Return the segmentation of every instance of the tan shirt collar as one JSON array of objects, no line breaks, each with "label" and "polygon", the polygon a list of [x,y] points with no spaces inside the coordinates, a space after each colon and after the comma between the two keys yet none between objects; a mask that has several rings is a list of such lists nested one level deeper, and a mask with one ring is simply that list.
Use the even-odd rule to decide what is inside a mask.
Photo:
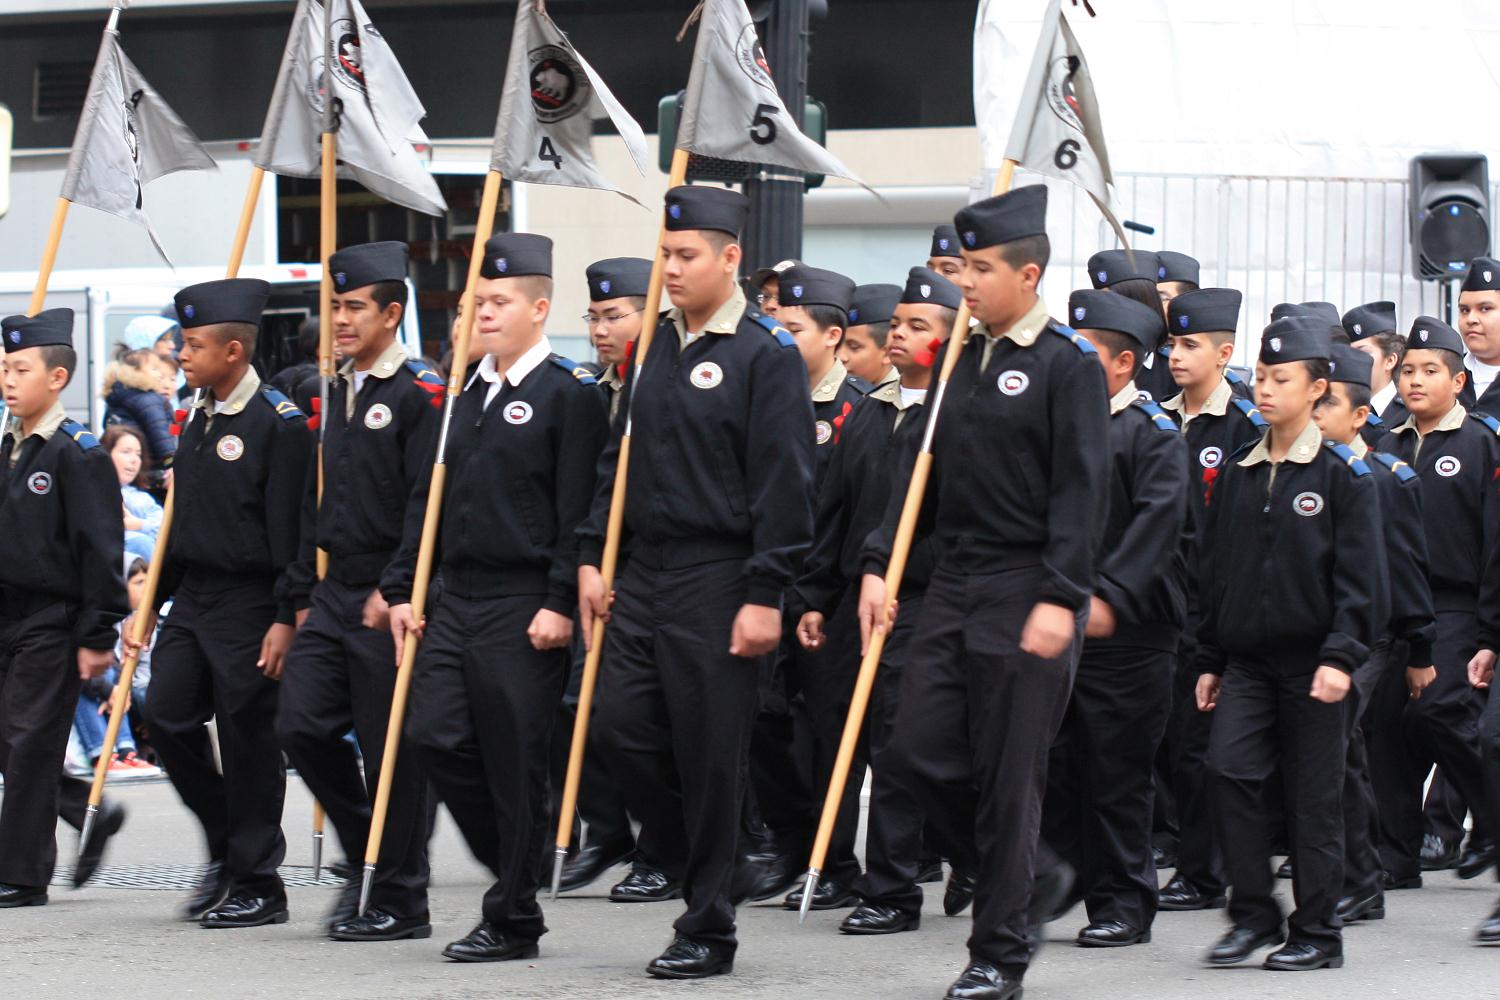
[{"label": "tan shirt collar", "polygon": [[1353,440],[1348,446],[1357,458],[1364,459],[1370,450],[1368,446],[1360,435],[1356,434]]},{"label": "tan shirt collar", "polygon": [[687,331],[685,323],[685,319],[682,309],[675,307],[669,310],[668,316],[677,332],[679,340],[679,348],[686,347],[688,332],[696,334],[711,333],[730,335],[735,333],[740,319],[746,310],[747,300],[737,281],[732,294],[711,316],[702,331]]},{"label": "tan shirt collar", "polygon": [[618,364],[607,364],[596,380],[609,388],[613,392],[618,393],[623,387],[623,380],[619,372]]},{"label": "tan shirt collar", "polygon": [[1039,296],[1033,307],[1012,326],[997,337],[991,334],[992,339],[1010,339],[1020,347],[1028,347],[1035,343],[1040,334],[1046,327],[1050,319],[1045,303]]},{"label": "tan shirt collar", "polygon": [[[1467,416],[1467,410],[1460,404],[1456,404],[1446,413],[1434,428],[1434,432],[1441,431],[1452,431],[1461,427]],[[1401,433],[1410,430],[1422,437],[1418,428],[1416,415],[1412,415],[1400,425],[1392,429],[1394,433]]]},{"label": "tan shirt collar", "polygon": [[[1316,423],[1311,421],[1294,441],[1286,456],[1286,460],[1301,464],[1308,464],[1313,461],[1322,445],[1321,432]],[[1238,463],[1243,468],[1270,461],[1269,441],[1271,431],[1267,430],[1261,439],[1246,457]]]},{"label": "tan shirt collar", "polygon": [[1220,382],[1210,394],[1198,414],[1188,415],[1186,411],[1185,392],[1181,392],[1170,399],[1159,403],[1163,408],[1182,415],[1184,430],[1188,421],[1199,415],[1221,416],[1226,413],[1233,395],[1232,389],[1227,380],[1221,378]]},{"label": "tan shirt collar", "polygon": [[224,401],[215,404],[211,391],[204,392],[194,406],[207,411],[211,416],[224,415],[235,415],[241,412],[255,396],[261,385],[261,379],[252,366]]},{"label": "tan shirt collar", "polygon": [[[46,411],[35,425],[30,435],[39,437],[45,442],[52,437],[67,418],[66,410],[59,399]],[[12,416],[8,421],[6,435],[16,440],[16,446],[13,450],[13,459],[19,451],[19,445],[23,442],[21,418]]]},{"label": "tan shirt collar", "polygon": [[875,384],[874,388],[879,388],[894,383],[899,383],[900,379],[900,374],[894,366],[889,366],[885,372]]},{"label": "tan shirt collar", "polygon": [[1133,379],[1109,400],[1110,415],[1114,416],[1126,409],[1140,396]]},{"label": "tan shirt collar", "polygon": [[[407,358],[404,345],[396,338],[377,358],[369,370],[363,374],[379,378],[388,378],[394,376],[401,368]],[[351,358],[339,368],[339,375],[347,379],[355,373],[354,362]]]},{"label": "tan shirt collar", "polygon": [[848,378],[847,371],[841,362],[836,359],[833,365],[812,390],[811,398],[814,403],[828,402],[835,399],[841,386]]}]

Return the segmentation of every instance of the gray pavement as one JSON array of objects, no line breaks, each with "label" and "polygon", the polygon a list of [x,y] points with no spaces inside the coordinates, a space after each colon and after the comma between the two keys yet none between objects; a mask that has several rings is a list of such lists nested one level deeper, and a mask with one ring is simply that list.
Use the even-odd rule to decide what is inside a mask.
[{"label": "gray pavement", "polygon": [[[290,889],[292,918],[287,925],[243,931],[207,931],[172,919],[179,891],[104,887],[54,888],[48,907],[0,911],[0,997],[33,1000],[100,998],[283,998],[654,997],[850,997],[862,1000],[937,998],[964,964],[968,918],[946,919],[930,886],[925,923],[918,932],[857,940],[835,930],[845,911],[815,914],[799,929],[795,915],[765,903],[741,909],[741,947],[734,975],[704,983],[660,983],[644,977],[642,967],[667,941],[680,904],[616,905],[604,899],[608,877],[589,890],[545,905],[549,927],[539,960],[470,967],[442,961],[439,949],[471,927],[486,880],[445,815],[433,845],[432,940],[368,945],[329,942],[318,931],[335,890],[320,886]],[[1387,997],[1460,999],[1500,997],[1500,950],[1471,945],[1474,928],[1496,902],[1492,877],[1462,883],[1446,873],[1430,878],[1427,889],[1390,894],[1388,919],[1347,931],[1345,969],[1297,975],[1269,973],[1253,967],[1223,970],[1200,967],[1200,954],[1223,928],[1223,913],[1161,914],[1151,944],[1112,951],[1081,950],[1070,943],[1083,919],[1079,910],[1050,926],[1050,941],[1027,976],[1026,998],[1118,998],[1122,1000],[1300,998],[1364,1000]],[[132,813],[106,861],[107,870],[163,870],[201,862],[198,831],[168,785],[156,781],[123,783],[111,791]],[[292,779],[286,813],[289,866],[310,866],[310,801],[300,782]],[[71,863],[77,835],[60,827],[62,859]],[[331,835],[329,857],[339,855]]]}]

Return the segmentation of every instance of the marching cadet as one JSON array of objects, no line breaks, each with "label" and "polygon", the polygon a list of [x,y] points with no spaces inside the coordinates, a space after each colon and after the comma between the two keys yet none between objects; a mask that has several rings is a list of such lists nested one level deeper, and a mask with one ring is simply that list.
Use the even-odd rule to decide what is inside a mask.
[{"label": "marching cadet", "polygon": [[1173,299],[1180,295],[1200,288],[1200,265],[1198,260],[1187,254],[1175,251],[1160,251],[1156,254],[1158,267],[1156,282],[1158,294],[1164,307]]},{"label": "marching cadet", "polygon": [[[1031,883],[1048,750],[1064,715],[1095,579],[1094,559],[1107,496],[1108,457],[1098,445],[1108,434],[1108,396],[1092,344],[1051,320],[1036,292],[1051,250],[1046,235],[1046,187],[1034,184],[963,208],[955,217],[965,261],[960,287],[975,318],[988,330],[969,339],[951,377],[934,433],[932,481],[928,488],[940,551],[903,668],[901,704],[888,755],[895,780],[904,783],[949,845],[978,834],[977,877],[969,965],[947,991],[952,1000],[1006,1000],[1019,996],[1039,918],[1057,906],[1068,887],[1065,875]],[[894,490],[882,526],[870,536],[859,608],[862,633],[886,626],[891,607],[883,583],[905,491]]]},{"label": "marching cadet", "polygon": [[[620,790],[610,780],[606,767],[595,753],[583,757],[576,817],[585,823],[588,840],[565,862],[558,885],[562,892],[584,888],[609,869],[635,855],[630,874],[609,891],[614,902],[648,902],[674,898],[680,892],[658,868],[636,852],[636,840]],[[609,399],[608,415],[611,422],[617,414],[627,368],[643,324],[643,313],[653,263],[641,258],[612,258],[592,263],[586,270],[590,304],[584,318],[601,368],[597,378]],[[554,726],[552,792],[559,808],[582,674],[583,653],[581,637],[573,643],[574,660],[567,691]]]},{"label": "marching cadet", "polygon": [[[1328,389],[1329,329],[1325,318],[1291,316],[1266,327],[1256,372],[1256,401],[1270,428],[1259,441],[1230,455],[1208,505],[1201,599],[1204,604],[1196,659],[1200,672],[1196,695],[1200,711],[1215,713],[1210,756],[1225,865],[1233,890],[1228,907],[1231,927],[1205,956],[1210,965],[1238,964],[1265,947],[1281,946],[1264,960],[1268,970],[1302,971],[1343,966],[1341,922],[1336,915],[1343,879],[1341,794],[1346,754],[1344,705],[1353,674],[1387,624],[1386,568],[1379,502],[1369,469],[1346,446],[1324,441],[1311,414]],[[1280,769],[1293,860],[1295,908],[1283,930],[1283,915],[1273,893],[1271,817],[1266,808],[1269,785]],[[1248,530],[1256,543],[1235,544]]]},{"label": "marching cadet", "polygon": [[1175,423],[1156,403],[1139,398],[1133,381],[1142,357],[1160,341],[1165,325],[1159,310],[1101,291],[1081,290],[1072,294],[1068,307],[1074,328],[1095,347],[1110,395],[1108,510],[1083,648],[1066,715],[1052,751],[1043,814],[1044,857],[1056,851],[1080,875],[1071,897],[1085,902],[1090,923],[1077,934],[1079,946],[1120,947],[1149,941],[1157,904],[1157,880],[1152,853],[1153,788],[1152,764],[1168,720],[1175,663],[1186,606],[1187,561],[1191,544],[1186,453]]},{"label": "marching cadet", "polygon": [[[798,640],[808,650],[824,649],[840,628],[833,619],[855,622],[865,539],[882,521],[892,492],[903,487],[922,432],[935,350],[949,337],[963,295],[956,286],[929,268],[912,268],[891,322],[888,348],[899,379],[881,385],[850,415],[820,495],[815,546],[796,591],[806,609],[798,625]],[[897,709],[901,667],[933,562],[933,545],[930,538],[915,546],[904,577],[900,600],[903,611],[884,649],[863,735],[863,753],[874,768],[866,847],[866,870],[851,886],[861,903],[840,925],[841,932],[853,935],[887,934],[919,928],[923,893],[918,884],[924,818],[915,801],[882,765]],[[856,798],[854,814],[841,816],[835,835],[855,836],[858,818]],[[844,711],[854,683],[846,677]],[[852,776],[849,785],[857,790],[861,783]]]},{"label": "marching cadet", "polygon": [[[1093,288],[1124,295],[1148,307],[1164,312],[1166,307],[1157,283],[1163,269],[1156,253],[1138,250],[1128,252],[1122,248],[1098,252],[1089,259],[1087,267]],[[1154,344],[1144,358],[1134,380],[1143,398],[1158,401],[1164,400],[1177,393],[1167,362],[1158,349],[1162,344]]]},{"label": "marching cadet", "polygon": [[1346,716],[1350,736],[1342,800],[1344,823],[1344,888],[1336,913],[1344,923],[1384,918],[1384,899],[1377,851],[1379,812],[1371,776],[1371,767],[1403,773],[1410,765],[1391,756],[1406,754],[1401,715],[1409,699],[1418,699],[1434,677],[1432,650],[1435,634],[1421,503],[1421,485],[1413,468],[1394,456],[1370,449],[1363,436],[1365,421],[1371,413],[1370,375],[1375,364],[1370,356],[1349,345],[1334,343],[1330,353],[1330,390],[1314,409],[1314,419],[1325,439],[1348,447],[1373,473],[1379,499],[1383,535],[1365,542],[1385,548],[1391,604],[1389,625],[1367,660],[1354,671]]},{"label": "marching cadet", "polygon": [[838,349],[842,342],[855,287],[853,280],[834,272],[799,264],[783,272],[781,277],[780,304],[777,320],[795,339],[807,369],[815,421],[816,459],[814,483],[815,494],[819,489],[841,427],[864,392],[838,359]]},{"label": "marching cadet", "polygon": [[[316,476],[309,476],[299,557],[289,575],[300,624],[286,662],[277,716],[277,735],[291,762],[332,821],[351,865],[357,870],[364,859],[394,690],[385,600],[376,585],[401,540],[405,502],[431,458],[444,382],[421,361],[409,359],[398,337],[407,297],[408,249],[402,242],[380,242],[340,249],[328,259],[333,278],[333,335],[344,361],[328,391],[329,411],[321,414],[323,491],[319,502]],[[399,756],[368,910],[358,914],[360,878],[351,878],[327,924],[335,940],[374,941],[429,936],[426,781],[409,754]],[[316,580],[316,551],[328,553],[327,578]],[[357,738],[365,769],[345,736],[352,728]]]},{"label": "marching cadet", "polygon": [[411,630],[424,636],[414,668],[407,734],[427,776],[476,856],[497,878],[483,896],[481,919],[469,934],[444,948],[444,957],[465,963],[534,958],[546,929],[536,895],[549,835],[547,792],[551,727],[567,683],[575,601],[576,527],[588,510],[596,460],[606,432],[605,403],[588,371],[553,353],[544,331],[552,293],[552,240],[533,234],[503,233],[487,240],[475,295],[475,330],[487,351],[456,404],[447,428],[445,504],[434,561],[443,585],[424,628],[412,618],[411,594],[428,496],[431,461],[410,494],[401,546],[380,580],[398,656]]},{"label": "marching cadet", "polygon": [[939,274],[951,282],[956,281],[962,269],[963,261],[957,231],[953,225],[944,223],[935,227],[932,236],[929,257],[925,264],[926,268]]},{"label": "marching cadet", "polygon": [[[155,747],[178,793],[203,826],[209,849],[209,869],[181,913],[207,928],[251,927],[288,920],[286,892],[277,870],[286,850],[280,825],[286,778],[274,726],[282,664],[295,632],[288,573],[298,554],[300,514],[314,442],[303,415],[287,397],[263,384],[250,363],[271,286],[255,279],[230,279],[189,286],[174,298],[185,339],[180,359],[190,387],[201,391],[180,437],[175,463],[176,512],[156,600],[156,611],[170,599],[174,605],[156,640],[146,711]],[[215,718],[223,775],[215,767],[204,724]]]},{"label": "marching cadet", "polygon": [[1459,298],[1459,315],[1464,343],[1468,351],[1464,362],[1468,377],[1459,401],[1472,411],[1494,415],[1500,413],[1500,327],[1500,260],[1489,257],[1480,257],[1473,260],[1461,286]]},{"label": "marching cadet", "polygon": [[[0,321],[4,344],[3,389],[9,417],[0,449],[0,538],[5,538],[5,558],[0,561],[0,773],[5,778],[0,805],[0,908],[45,905],[56,859],[55,833],[60,806],[71,825],[82,826],[90,784],[59,772],[83,681],[100,676],[111,664],[118,622],[129,612],[120,558],[124,543],[117,478],[108,455],[84,426],[68,418],[59,397],[74,373],[78,358],[72,346],[73,311],[59,308]],[[124,808],[106,801],[73,884],[82,885],[98,866],[105,842],[121,828]]]},{"label": "marching cadet", "polygon": [[1173,698],[1174,710],[1166,741],[1174,772],[1173,790],[1180,826],[1177,871],[1160,893],[1158,906],[1163,910],[1195,910],[1224,907],[1226,886],[1214,820],[1213,791],[1207,774],[1207,755],[1212,716],[1196,711],[1194,693],[1198,676],[1193,666],[1203,584],[1195,577],[1215,558],[1202,531],[1203,514],[1226,461],[1241,445],[1262,435],[1267,425],[1252,402],[1236,395],[1225,374],[1233,351],[1242,297],[1236,290],[1209,288],[1184,293],[1168,302],[1168,334],[1171,340],[1170,372],[1182,392],[1161,405],[1179,423],[1186,444],[1197,550]]},{"label": "marching cadet", "polygon": [[893,284],[877,283],[856,286],[849,310],[849,324],[838,352],[838,358],[850,375],[868,386],[866,392],[893,379],[892,368],[886,349],[886,344],[893,311],[902,296],[902,287]]},{"label": "marching cadet", "polygon": [[1404,338],[1397,332],[1397,317],[1394,303],[1382,300],[1355,306],[1342,316],[1342,327],[1352,347],[1370,358],[1372,363],[1369,377],[1370,401],[1368,418],[1361,430],[1361,437],[1370,448],[1375,448],[1388,430],[1405,420],[1408,415],[1398,395],[1395,378],[1405,346]]},{"label": "marching cadet", "polygon": [[1500,640],[1500,568],[1489,563],[1500,545],[1500,496],[1496,496],[1495,477],[1500,465],[1500,423],[1485,413],[1470,413],[1458,400],[1468,377],[1463,364],[1464,341],[1454,329],[1431,317],[1418,317],[1409,333],[1399,375],[1400,392],[1411,416],[1385,436],[1381,447],[1410,465],[1419,475],[1437,634],[1432,656],[1437,676],[1421,697],[1405,708],[1406,770],[1387,776],[1375,770],[1382,822],[1389,832],[1382,845],[1387,890],[1421,885],[1422,788],[1432,761],[1474,812],[1477,828],[1496,830],[1486,797],[1477,726],[1483,706],[1467,679],[1468,666],[1476,651]]},{"label": "marching cadet", "polygon": [[663,269],[674,307],[663,316],[642,370],[630,373],[612,442],[601,458],[592,514],[580,530],[579,591],[584,633],[608,607],[599,568],[621,434],[629,423],[640,448],[631,451],[624,521],[630,558],[617,582],[603,659],[594,728],[598,752],[607,756],[631,808],[655,841],[651,857],[670,861],[687,901],[672,944],[647,967],[658,978],[700,978],[731,971],[736,947],[735,918],[731,895],[749,746],[762,658],[775,651],[782,634],[782,601],[812,540],[813,419],[805,366],[790,333],[747,304],[735,278],[749,202],[740,194],[718,188],[682,186],[667,191]]}]

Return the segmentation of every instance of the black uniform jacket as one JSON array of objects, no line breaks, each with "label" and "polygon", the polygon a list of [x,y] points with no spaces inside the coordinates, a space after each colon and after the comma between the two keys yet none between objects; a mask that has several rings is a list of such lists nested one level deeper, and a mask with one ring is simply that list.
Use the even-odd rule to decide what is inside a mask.
[{"label": "black uniform jacket", "polygon": [[814,497],[820,494],[831,459],[842,436],[842,429],[857,404],[869,390],[868,383],[848,375],[842,363],[835,361],[833,367],[813,389],[811,395],[815,421],[815,460]]},{"label": "black uniform jacket", "polygon": [[159,609],[189,572],[207,574],[222,580],[263,578],[274,584],[278,604],[277,623],[292,624],[294,617],[288,570],[298,555],[301,510],[315,439],[301,411],[281,392],[263,384],[252,368],[211,417],[211,396],[205,393],[181,432],[174,468],[175,512],[157,602]]},{"label": "black uniform jacket", "polygon": [[[570,617],[576,608],[576,528],[587,512],[593,492],[594,469],[607,432],[606,401],[588,370],[552,353],[544,337],[530,358],[524,354],[507,373],[490,405],[484,406],[494,368],[491,359],[482,360],[455,406],[447,436],[445,459],[447,468],[436,559],[444,590],[469,599],[545,594],[542,607]],[[429,490],[431,452],[408,500],[401,548],[381,579],[381,592],[389,603],[409,603]]]},{"label": "black uniform jacket", "polygon": [[1230,457],[1208,503],[1205,551],[1211,555],[1201,560],[1203,615],[1198,636],[1197,673],[1222,674],[1229,658],[1275,659],[1279,651],[1302,653],[1317,649],[1319,662],[1351,673],[1367,659],[1369,649],[1389,623],[1384,546],[1371,542],[1383,538],[1376,483],[1368,468],[1346,446],[1325,442],[1311,422],[1282,462],[1269,462],[1267,437]]},{"label": "black uniform jacket", "polygon": [[[81,648],[112,649],[116,641],[115,625],[129,612],[122,575],[123,529],[119,483],[110,457],[83,425],[68,419],[59,403],[39,420],[30,435],[20,441],[20,422],[15,417],[0,449],[0,531],[5,558],[0,559],[0,586],[31,598],[51,598],[76,607],[71,634]],[[0,606],[0,613],[12,618],[12,611]]]},{"label": "black uniform jacket", "polygon": [[1392,454],[1354,447],[1373,473],[1379,495],[1390,587],[1391,614],[1388,632],[1392,637],[1409,645],[1405,666],[1421,669],[1432,665],[1436,628],[1430,584],[1426,536],[1423,519],[1421,480],[1409,464]]},{"label": "black uniform jacket", "polygon": [[[1049,319],[1040,300],[1034,309],[996,340],[977,333],[967,339],[935,418],[932,477],[924,498],[923,520],[936,534],[941,566],[968,575],[1041,565],[1046,572],[1035,599],[1078,611],[1095,591],[1096,556],[1107,503],[1109,406],[1103,373],[1092,345],[1072,330]],[[882,526],[867,546],[865,572],[885,573],[905,491],[893,492]],[[933,370],[940,371],[951,341],[939,350]]]},{"label": "black uniform jacket", "polygon": [[747,308],[738,289],[691,342],[682,344],[676,325],[681,311],[669,310],[659,323],[643,367],[630,370],[609,443],[600,459],[592,512],[579,531],[581,565],[599,565],[622,435],[628,424],[632,438],[624,516],[626,557],[643,557],[652,565],[670,569],[726,559],[743,559],[748,603],[781,608],[784,591],[794,582],[813,538],[814,420],[804,364],[792,337],[770,318]]}]

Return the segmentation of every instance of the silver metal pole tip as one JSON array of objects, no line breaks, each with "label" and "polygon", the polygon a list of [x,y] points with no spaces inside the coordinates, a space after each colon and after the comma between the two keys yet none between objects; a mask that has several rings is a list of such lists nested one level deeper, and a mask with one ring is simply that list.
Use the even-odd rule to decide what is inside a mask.
[{"label": "silver metal pole tip", "polygon": [[368,908],[376,867],[374,863],[367,862],[364,866],[359,904],[359,915],[363,915]]},{"label": "silver metal pole tip", "polygon": [[79,846],[80,859],[85,854],[93,832],[99,810],[98,806],[88,804],[80,835]]},{"label": "silver metal pole tip", "polygon": [[312,835],[312,850],[314,882],[321,880],[324,839],[324,833],[316,830]]},{"label": "silver metal pole tip", "polygon": [[816,869],[810,869],[805,878],[799,914],[799,924],[804,923],[811,906],[820,878],[820,872]]},{"label": "silver metal pole tip", "polygon": [[559,898],[562,869],[566,859],[567,849],[563,847],[557,847],[555,853],[551,885],[551,897],[554,901]]}]

